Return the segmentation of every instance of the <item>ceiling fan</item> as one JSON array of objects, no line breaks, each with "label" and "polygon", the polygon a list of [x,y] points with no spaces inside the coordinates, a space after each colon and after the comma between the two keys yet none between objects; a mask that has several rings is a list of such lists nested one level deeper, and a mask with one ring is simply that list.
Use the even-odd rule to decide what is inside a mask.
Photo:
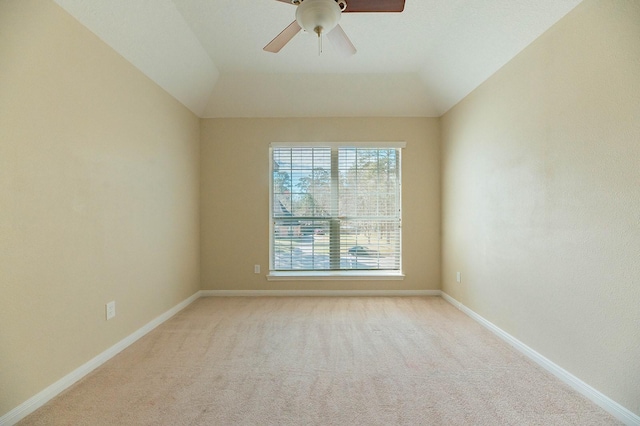
[{"label": "ceiling fan", "polygon": [[268,52],[277,53],[299,32],[303,29],[307,32],[317,34],[319,43],[319,53],[322,53],[322,36],[326,34],[327,36],[340,52],[346,55],[352,55],[356,53],[356,49],[344,31],[338,23],[342,13],[381,12],[403,12],[405,0],[276,0],[297,6],[296,13],[296,19],[268,44],[262,49]]}]

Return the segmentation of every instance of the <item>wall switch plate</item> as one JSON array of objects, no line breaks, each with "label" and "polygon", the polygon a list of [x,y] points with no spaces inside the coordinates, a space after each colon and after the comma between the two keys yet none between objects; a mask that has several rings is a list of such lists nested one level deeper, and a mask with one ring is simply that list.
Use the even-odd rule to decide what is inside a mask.
[{"label": "wall switch plate", "polygon": [[259,274],[260,272],[260,265],[254,265],[254,272],[255,274]]},{"label": "wall switch plate", "polygon": [[115,317],[116,313],[115,306],[115,301],[112,301],[106,304],[106,320],[109,320]]},{"label": "wall switch plate", "polygon": [[461,272],[457,272],[456,275],[456,279],[457,283],[461,283]]}]

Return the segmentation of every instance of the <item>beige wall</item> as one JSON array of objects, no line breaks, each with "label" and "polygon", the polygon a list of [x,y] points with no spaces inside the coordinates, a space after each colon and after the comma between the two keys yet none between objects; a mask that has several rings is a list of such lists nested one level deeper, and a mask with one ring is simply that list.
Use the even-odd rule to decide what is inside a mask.
[{"label": "beige wall", "polygon": [[[196,117],[49,0],[1,0],[0,13],[0,416],[45,388],[199,290],[198,250],[199,122]],[[117,317],[105,322],[105,303],[112,300],[117,302]]]},{"label": "beige wall", "polygon": [[[443,147],[443,290],[518,339],[635,413],[640,414],[640,153],[640,2],[624,0],[585,1],[447,114],[442,119]],[[455,271],[462,271],[462,283],[456,283]]]},{"label": "beige wall", "polygon": [[[411,290],[438,289],[440,284],[440,212],[439,125],[437,119],[418,118],[327,118],[323,119],[210,119],[202,121],[201,230],[202,245],[201,258],[202,288],[220,290],[271,290],[312,289],[316,290],[407,289]],[[269,143],[276,142],[338,141],[406,141],[407,146],[403,153],[402,173],[403,181],[403,267],[406,277],[403,281],[267,281],[265,276],[268,271],[269,253]],[[261,264],[263,273],[257,275],[253,273],[253,264]]]}]

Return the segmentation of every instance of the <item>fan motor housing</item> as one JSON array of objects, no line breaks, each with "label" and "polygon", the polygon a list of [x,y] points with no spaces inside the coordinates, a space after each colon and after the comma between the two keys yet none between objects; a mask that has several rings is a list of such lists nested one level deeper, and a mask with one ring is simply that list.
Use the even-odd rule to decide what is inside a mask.
[{"label": "fan motor housing", "polygon": [[[334,0],[338,5],[343,12],[345,11],[347,7],[347,3],[346,0]],[[301,4],[304,0],[291,0],[291,2],[292,4],[297,6]]]}]

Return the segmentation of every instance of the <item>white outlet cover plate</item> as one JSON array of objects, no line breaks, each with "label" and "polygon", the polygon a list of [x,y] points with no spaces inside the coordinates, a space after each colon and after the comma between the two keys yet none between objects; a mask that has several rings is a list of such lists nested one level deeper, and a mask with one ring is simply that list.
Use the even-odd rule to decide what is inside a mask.
[{"label": "white outlet cover plate", "polygon": [[115,317],[116,312],[115,309],[115,301],[113,301],[106,304],[106,319],[109,320]]}]

